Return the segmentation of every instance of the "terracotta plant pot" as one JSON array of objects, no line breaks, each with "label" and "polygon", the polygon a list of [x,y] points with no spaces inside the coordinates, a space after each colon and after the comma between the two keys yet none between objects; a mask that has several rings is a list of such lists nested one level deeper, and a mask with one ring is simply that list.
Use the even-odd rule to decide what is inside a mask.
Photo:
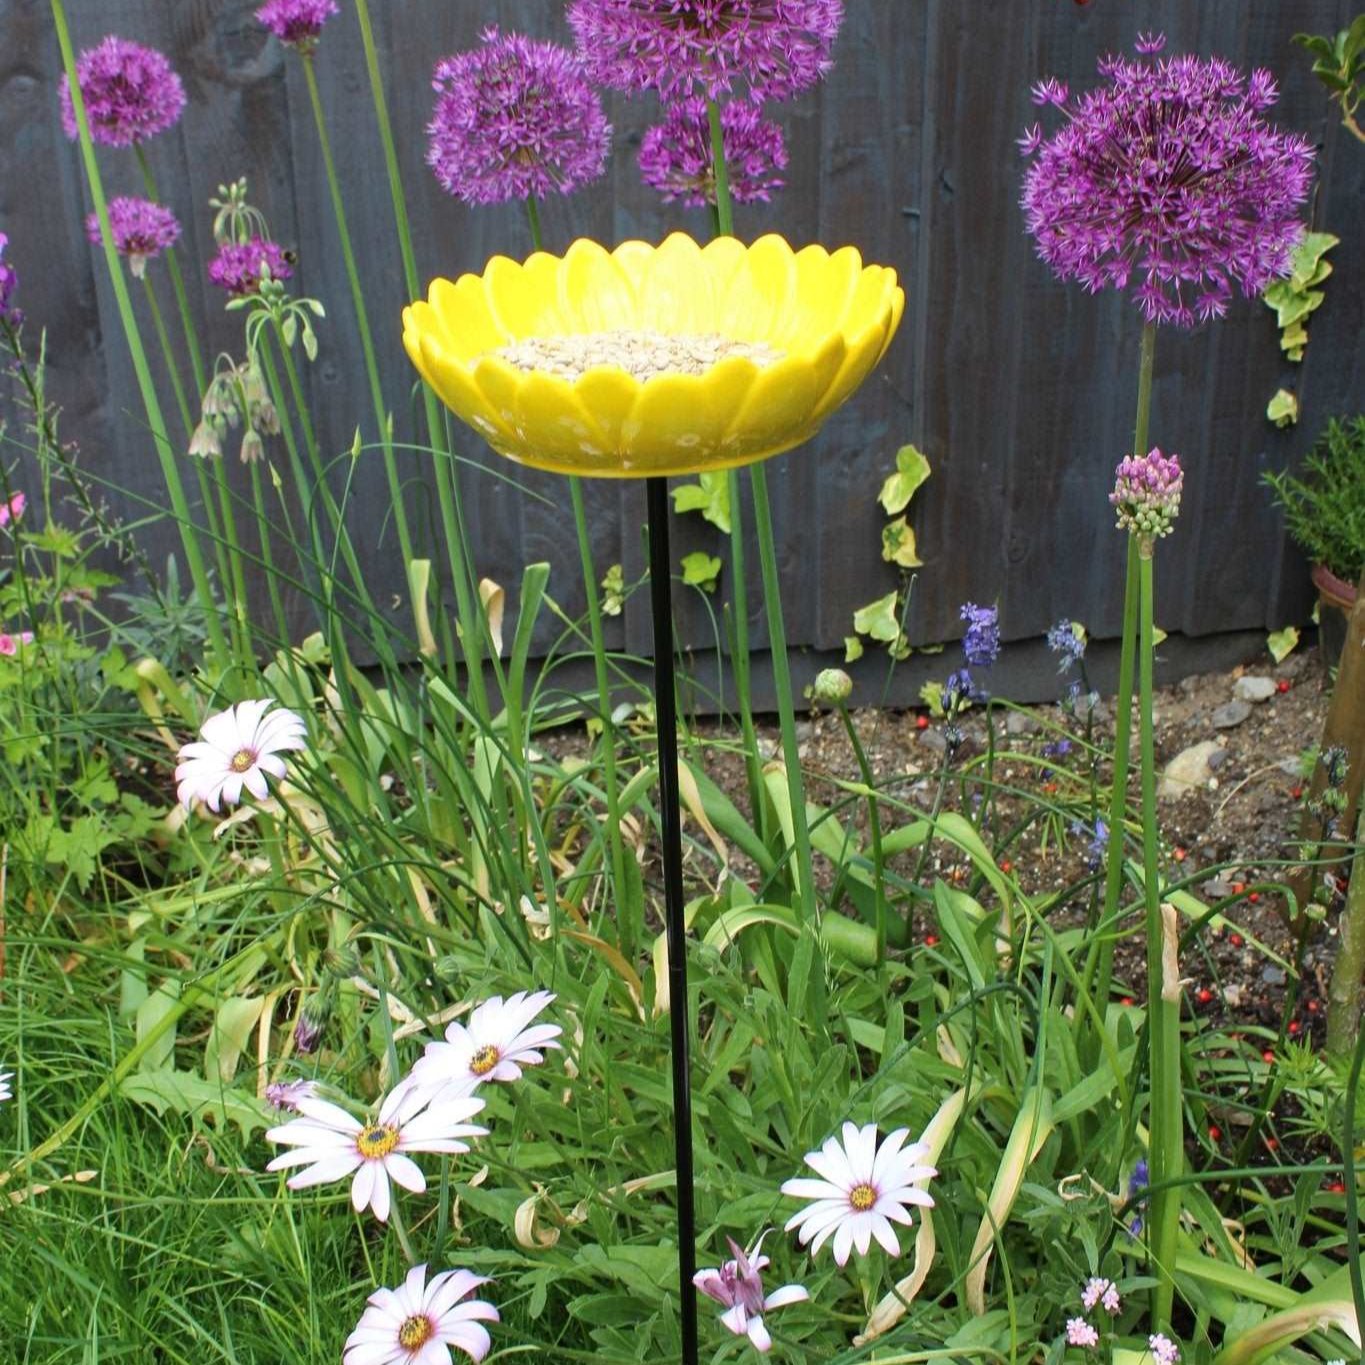
[{"label": "terracotta plant pot", "polygon": [[1316,564],[1312,568],[1311,577],[1319,595],[1319,635],[1323,658],[1329,669],[1336,666],[1345,642],[1347,617],[1355,603],[1357,594],[1355,585],[1342,580],[1335,575],[1324,565]]}]

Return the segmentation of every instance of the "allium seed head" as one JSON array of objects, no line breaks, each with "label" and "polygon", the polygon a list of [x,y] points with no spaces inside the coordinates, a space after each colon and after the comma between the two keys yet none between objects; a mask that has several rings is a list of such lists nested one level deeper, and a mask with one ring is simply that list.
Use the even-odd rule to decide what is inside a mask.
[{"label": "allium seed head", "polygon": [[[669,107],[663,122],[645,131],[637,158],[645,183],[662,193],[667,201],[680,201],[691,206],[715,204],[717,195],[707,102],[696,96]],[[726,102],[721,113],[723,147],[731,197],[738,202],[768,201],[772,190],[780,189],[785,183],[780,174],[788,159],[782,128],[775,122],[762,117],[757,107],[745,100]]]},{"label": "allium seed head", "polygon": [[432,85],[438,96],[428,132],[427,160],[444,189],[469,203],[484,204],[570,192],[603,175],[612,132],[597,92],[587,82],[577,58],[569,49],[516,34],[501,35],[495,26],[483,31],[480,47],[448,57],[437,65]]},{"label": "allium seed head", "polygon": [[[172,126],[179,118],[186,102],[184,87],[165,56],[157,50],[109,34],[98,46],[81,52],[77,61],[77,76],[93,141],[108,146],[132,146]],[[79,135],[68,79],[62,76],[59,89],[63,127],[68,137],[75,141]]]},{"label": "allium seed head", "polygon": [[818,83],[832,66],[830,53],[843,18],[843,0],[572,0],[567,16],[590,78],[603,85],[631,92],[652,88],[670,102],[694,95],[714,98],[744,90],[755,100],[784,100]]},{"label": "allium seed head", "polygon": [[1073,98],[1054,80],[1034,87],[1034,101],[1058,106],[1067,121],[1053,137],[1040,141],[1031,129],[1019,140],[1023,152],[1034,157],[1025,177],[1022,202],[1039,254],[1061,279],[1078,279],[1091,293],[1138,279],[1131,295],[1148,321],[1186,325],[1225,313],[1235,283],[1251,298],[1289,269],[1291,254],[1304,229],[1299,214],[1309,192],[1314,151],[1307,138],[1275,129],[1260,116],[1278,97],[1273,78],[1262,70],[1245,77],[1224,61],[1186,55],[1150,60],[1165,44],[1160,34],[1140,37],[1138,60],[1106,56],[1098,66],[1108,83]]}]

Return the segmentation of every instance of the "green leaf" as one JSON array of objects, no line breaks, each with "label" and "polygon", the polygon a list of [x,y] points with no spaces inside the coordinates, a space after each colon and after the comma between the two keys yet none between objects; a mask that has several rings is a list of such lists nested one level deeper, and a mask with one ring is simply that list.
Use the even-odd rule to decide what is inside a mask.
[{"label": "green leaf", "polygon": [[926,457],[913,445],[905,445],[896,454],[896,472],[885,479],[879,494],[879,500],[888,515],[893,516],[903,511],[920,485],[929,477],[931,471]]},{"label": "green leaf", "polygon": [[853,622],[855,631],[870,638],[887,642],[895,642],[901,634],[897,611],[899,594],[896,589],[884,596],[855,611]]},{"label": "green leaf", "polygon": [[717,585],[717,579],[722,567],[722,560],[718,557],[699,551],[684,556],[682,560],[683,580],[685,584],[697,586],[708,592],[714,591]]},{"label": "green leaf", "polygon": [[844,637],[845,653],[845,663],[851,663],[861,658],[864,652],[864,647],[861,640],[857,635]]},{"label": "green leaf", "polygon": [[923,684],[919,692],[919,697],[926,705],[932,715],[936,718],[942,718],[946,713],[943,705],[944,687],[942,683],[930,680]]},{"label": "green leaf", "polygon": [[124,1096],[164,1114],[169,1110],[196,1119],[211,1119],[221,1130],[231,1121],[248,1139],[256,1129],[266,1129],[271,1121],[262,1103],[254,1096],[187,1072],[165,1069],[151,1072],[135,1072],[124,1078],[119,1087]]},{"label": "green leaf", "polygon": [[263,997],[233,996],[223,1001],[218,1009],[205,1051],[205,1071],[208,1080],[229,1083],[234,1079],[240,1058],[259,1019],[266,1002]]},{"label": "green leaf", "polygon": [[1267,405],[1266,416],[1277,426],[1282,428],[1296,423],[1298,419],[1298,402],[1296,396],[1290,391],[1281,387]]},{"label": "green leaf", "polygon": [[917,555],[914,529],[908,526],[905,516],[901,516],[884,526],[882,532],[882,556],[885,561],[894,563],[905,568],[920,567],[922,562]]},{"label": "green leaf", "polygon": [[728,471],[700,473],[698,483],[682,485],[673,489],[671,494],[676,512],[699,511],[705,519],[727,535],[731,529]]},{"label": "green leaf", "polygon": [[624,604],[624,578],[622,565],[618,563],[610,566],[602,580],[603,597],[601,601],[601,609],[604,615],[611,616],[620,615]]},{"label": "green leaf", "polygon": [[1298,645],[1300,637],[1300,633],[1297,627],[1290,625],[1278,631],[1272,632],[1267,635],[1267,647],[1276,663],[1282,662]]}]

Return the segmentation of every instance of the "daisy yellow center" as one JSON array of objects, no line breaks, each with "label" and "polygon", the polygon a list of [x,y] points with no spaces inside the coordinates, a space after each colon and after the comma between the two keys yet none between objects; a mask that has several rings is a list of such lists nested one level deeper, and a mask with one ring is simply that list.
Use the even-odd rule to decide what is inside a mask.
[{"label": "daisy yellow center", "polygon": [[250,750],[244,747],[234,755],[230,762],[230,766],[234,772],[241,773],[251,768],[255,762],[255,754]]},{"label": "daisy yellow center", "polygon": [[401,1324],[398,1333],[398,1344],[406,1350],[414,1350],[422,1346],[432,1337],[434,1330],[430,1319],[424,1315],[408,1316]]},{"label": "daisy yellow center", "polygon": [[356,1137],[356,1147],[361,1156],[371,1160],[383,1158],[395,1150],[399,1141],[399,1132],[394,1126],[376,1124],[365,1128]]},{"label": "daisy yellow center", "polygon": [[478,1076],[484,1076],[495,1067],[499,1059],[499,1050],[491,1044],[483,1047],[474,1053],[469,1063],[471,1071]]},{"label": "daisy yellow center", "polygon": [[871,1184],[862,1183],[852,1187],[848,1195],[849,1203],[853,1210],[860,1212],[868,1211],[877,1201],[877,1192]]}]

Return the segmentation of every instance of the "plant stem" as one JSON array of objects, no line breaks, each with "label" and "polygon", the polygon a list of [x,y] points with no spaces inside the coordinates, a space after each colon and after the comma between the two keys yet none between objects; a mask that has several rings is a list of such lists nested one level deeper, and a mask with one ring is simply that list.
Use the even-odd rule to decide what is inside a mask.
[{"label": "plant stem", "polygon": [[[1134,537],[1129,537],[1126,562],[1124,608],[1118,687],[1115,699],[1115,730],[1109,828],[1103,909],[1095,931],[1095,944],[1087,958],[1085,977],[1087,986],[1098,968],[1093,995],[1102,1020],[1108,1007],[1125,856],[1123,836],[1130,754],[1134,658],[1138,632],[1138,581],[1140,572],[1138,548]],[[1148,439],[1157,324],[1146,323],[1141,337],[1133,454],[1146,454]],[[1097,1055],[1097,1043],[1091,1055]]]},{"label": "plant stem", "polygon": [[390,496],[405,572],[413,557],[413,545],[403,500],[403,492],[396,465],[391,426],[385,404],[370,321],[352,244],[343,197],[339,183],[311,52],[303,54],[303,67],[324,163],[324,168],[355,313],[383,456]]},{"label": "plant stem", "polygon": [[813,872],[813,862],[806,813],[804,786],[795,729],[795,716],[775,549],[764,466],[758,462],[749,469],[769,631],[769,641],[794,839],[800,904],[803,918],[810,923],[818,918]]},{"label": "plant stem", "polygon": [[728,168],[724,152],[722,115],[719,101],[710,98],[707,103],[716,195],[716,218],[719,235],[729,236],[734,234],[732,205],[730,192]]},{"label": "plant stem", "polygon": [[1181,1200],[1178,1184],[1183,1154],[1179,997],[1178,971],[1167,970],[1163,958],[1164,944],[1156,814],[1153,703],[1154,630],[1153,625],[1153,542],[1144,537],[1139,548],[1140,580],[1139,710],[1144,894],[1146,910],[1149,1064],[1151,1093],[1150,1156],[1153,1191],[1149,1250],[1156,1282],[1152,1313],[1152,1330],[1159,1333],[1169,1328],[1174,1292],[1173,1275]]},{"label": "plant stem", "polygon": [[846,705],[839,703],[839,713],[855,756],[864,785],[868,789],[867,800],[870,834],[873,854],[876,943],[877,964],[879,969],[885,960],[887,929],[887,910],[885,892],[882,834],[874,777],[863,746]]},{"label": "plant stem", "polygon": [[170,443],[109,224],[107,205],[76,70],[76,60],[62,0],[49,0],[65,72],[68,78],[85,169],[101,228],[106,261],[146,415],[171,502],[187,564],[204,617],[212,662],[218,672],[228,668],[231,656],[226,637],[214,607],[210,587],[173,448]]}]

